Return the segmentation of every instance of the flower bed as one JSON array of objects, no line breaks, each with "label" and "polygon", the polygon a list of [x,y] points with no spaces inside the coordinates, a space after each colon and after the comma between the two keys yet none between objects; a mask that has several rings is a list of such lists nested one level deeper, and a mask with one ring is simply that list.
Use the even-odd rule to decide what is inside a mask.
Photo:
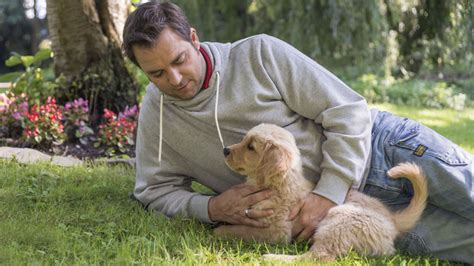
[{"label": "flower bed", "polygon": [[104,156],[112,157],[117,156],[134,156],[135,136],[138,114],[138,106],[127,107],[117,114],[108,109],[104,110],[103,122],[95,130],[89,126],[89,110],[88,101],[81,98],[74,100],[63,105],[59,105],[54,98],[48,97],[44,104],[30,104],[25,94],[18,96],[2,93],[0,97],[0,134],[1,144],[11,146],[36,148],[49,153],[75,156],[81,158]]}]

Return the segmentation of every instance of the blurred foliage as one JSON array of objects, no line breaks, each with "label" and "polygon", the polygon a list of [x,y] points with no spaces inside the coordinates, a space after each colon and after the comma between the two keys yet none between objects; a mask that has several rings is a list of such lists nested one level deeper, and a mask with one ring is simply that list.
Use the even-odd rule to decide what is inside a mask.
[{"label": "blurred foliage", "polygon": [[317,0],[295,1],[261,0],[252,2],[250,10],[255,18],[255,24],[251,29],[251,33],[265,32],[276,36],[293,44],[302,51],[311,57],[316,58],[320,61],[325,61],[328,65],[351,63],[361,59],[370,59],[375,60],[383,57],[384,37],[380,34],[386,31],[387,25],[383,22],[383,17],[376,1],[323,1]]},{"label": "blurred foliage", "polygon": [[212,0],[178,0],[173,2],[183,8],[192,27],[197,28],[201,41],[208,41],[231,42],[244,37],[249,34],[249,30],[255,23],[255,19],[249,11],[248,9],[252,2],[251,0],[232,0],[228,1]]},{"label": "blurred foliage", "polygon": [[[192,25],[196,26],[202,41],[232,42],[247,36],[262,33],[273,35],[288,42],[306,54],[333,70],[356,65],[358,72],[356,76],[364,73],[371,72],[388,77],[415,76],[439,79],[461,79],[474,76],[473,56],[473,38],[474,34],[472,0],[312,0],[291,1],[287,0],[173,0],[184,9]],[[32,40],[32,20],[25,16],[24,0],[14,1],[0,0],[0,62],[8,58],[11,52],[22,54],[30,54],[35,52],[29,46]],[[133,0],[133,5],[138,5],[141,0]],[[448,68],[456,71],[445,72]]]},{"label": "blurred foliage", "polygon": [[351,87],[362,95],[370,104],[381,103],[391,103],[400,105],[404,105],[420,107],[437,108],[437,109],[446,108],[457,110],[463,110],[466,105],[472,106],[472,102],[468,99],[466,94],[462,92],[461,88],[453,84],[448,84],[442,81],[425,80],[415,79],[407,80],[399,79],[388,83],[386,79],[380,78],[373,74],[364,74],[357,79],[347,82]]},{"label": "blurred foliage", "polygon": [[11,84],[9,90],[12,93],[17,96],[24,95],[28,97],[28,101],[31,105],[36,104],[44,103],[49,96],[55,95],[55,92],[61,82],[61,76],[56,79],[52,79],[46,75],[44,70],[41,67],[41,63],[46,60],[50,59],[53,55],[51,49],[42,49],[34,55],[21,55],[14,53],[9,59],[5,61],[5,65],[9,67],[20,66],[24,69],[23,70],[0,75],[0,82],[10,82]]},{"label": "blurred foliage", "polygon": [[451,0],[447,1],[417,0],[404,1],[400,0],[393,1],[385,0],[386,4],[386,16],[390,29],[396,32],[400,50],[400,57],[398,63],[411,72],[417,73],[441,71],[445,65],[452,65],[460,64],[460,67],[464,67],[471,72],[465,74],[473,74],[472,64],[473,56],[473,18],[472,1],[468,0]]},{"label": "blurred foliage", "polygon": [[[11,52],[15,52],[23,54],[29,54],[31,53],[30,49],[31,35],[32,28],[26,17],[23,5],[23,0],[12,1],[6,0],[0,0],[0,62],[4,62],[9,57]],[[8,69],[2,64],[0,64],[0,73]]]},{"label": "blurred foliage", "polygon": [[[21,54],[35,54],[39,49],[39,43],[47,37],[47,26],[45,16],[38,17],[38,10],[37,5],[40,0],[31,0],[27,1],[23,0],[12,1],[6,0],[0,0],[0,62],[4,61],[14,52]],[[8,68],[2,64],[0,64],[0,73],[15,70],[20,68]],[[29,16],[25,15],[29,12]]]},{"label": "blurred foliage", "polygon": [[234,41],[243,37],[260,33],[270,34],[286,41],[324,65],[333,68],[342,68],[357,64],[359,74],[373,70],[379,75],[390,76],[404,76],[423,75],[430,78],[444,78],[443,72],[446,67],[455,67],[457,71],[456,76],[461,78],[473,75],[473,49],[472,44],[473,32],[472,0],[374,0],[368,1],[358,0],[354,1],[344,0],[303,0],[299,1],[281,0],[177,0],[173,2],[183,7],[192,25],[197,28],[202,40],[209,41]]}]

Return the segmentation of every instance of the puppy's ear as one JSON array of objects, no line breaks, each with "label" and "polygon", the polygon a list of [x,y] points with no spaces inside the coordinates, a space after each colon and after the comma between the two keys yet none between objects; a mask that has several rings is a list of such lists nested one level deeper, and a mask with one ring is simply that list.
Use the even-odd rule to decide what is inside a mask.
[{"label": "puppy's ear", "polygon": [[292,155],[288,150],[281,146],[269,140],[265,145],[260,161],[256,169],[257,182],[260,186],[264,183],[270,184],[278,182],[275,177],[281,175],[289,170],[292,164]]}]

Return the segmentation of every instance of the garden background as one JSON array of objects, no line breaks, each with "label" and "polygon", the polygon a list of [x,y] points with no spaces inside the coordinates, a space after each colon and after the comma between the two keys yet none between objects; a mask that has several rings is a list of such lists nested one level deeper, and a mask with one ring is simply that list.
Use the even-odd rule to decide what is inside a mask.
[{"label": "garden background", "polygon": [[[127,196],[133,187],[133,169],[121,166],[113,167],[91,162],[96,159],[106,157],[133,158],[137,117],[147,79],[141,71],[123,57],[120,49],[123,24],[127,15],[141,1],[81,0],[73,1],[51,0],[0,0],[0,146],[28,147],[50,154],[72,156],[85,160],[82,166],[65,169],[43,164],[25,165],[9,160],[0,160],[0,261],[18,261],[28,263],[151,263],[194,264],[261,263],[259,255],[268,252],[298,253],[306,250],[306,245],[278,246],[221,241],[210,236],[210,229],[193,221],[167,219],[147,214]],[[333,72],[367,99],[372,106],[415,119],[434,129],[469,151],[474,152],[474,124],[473,5],[471,0],[380,0],[360,1],[338,0],[306,0],[298,1],[276,0],[179,0],[174,2],[183,7],[191,23],[198,31],[201,41],[231,42],[252,35],[262,33],[273,35],[288,42]],[[428,258],[412,258],[400,255],[379,260],[354,256],[341,260],[341,264],[380,263],[389,264],[434,263]],[[207,190],[197,185],[197,190]]]}]

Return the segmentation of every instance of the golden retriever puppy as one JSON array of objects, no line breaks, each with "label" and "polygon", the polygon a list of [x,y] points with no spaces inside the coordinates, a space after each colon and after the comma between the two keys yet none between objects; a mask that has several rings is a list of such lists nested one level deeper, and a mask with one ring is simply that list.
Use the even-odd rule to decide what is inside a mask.
[{"label": "golden retriever puppy", "polygon": [[[229,147],[225,160],[227,165],[236,172],[247,176],[247,183],[264,189],[268,188],[275,191],[274,196],[251,207],[253,209],[274,209],[273,215],[262,219],[271,224],[269,228],[258,228],[242,225],[222,225],[215,229],[215,234],[222,237],[229,237],[276,243],[288,243],[291,239],[292,222],[288,220],[288,215],[297,202],[313,190],[314,185],[302,176],[302,165],[299,152],[292,134],[280,127],[269,124],[260,124],[250,130],[241,142]],[[406,177],[412,184],[414,189],[414,195],[408,207],[401,211],[392,213],[378,200],[361,193],[354,189],[349,191],[344,204],[331,208],[325,218],[320,222],[312,240],[313,244],[309,252],[300,256],[270,255],[266,257],[289,260],[305,258],[306,259],[332,260],[353,250],[362,255],[390,255],[394,253],[394,240],[398,235],[411,229],[420,217],[426,205],[427,195],[427,188],[426,179],[420,169],[415,164],[405,163],[392,168],[388,173],[389,177],[396,178]]]}]

